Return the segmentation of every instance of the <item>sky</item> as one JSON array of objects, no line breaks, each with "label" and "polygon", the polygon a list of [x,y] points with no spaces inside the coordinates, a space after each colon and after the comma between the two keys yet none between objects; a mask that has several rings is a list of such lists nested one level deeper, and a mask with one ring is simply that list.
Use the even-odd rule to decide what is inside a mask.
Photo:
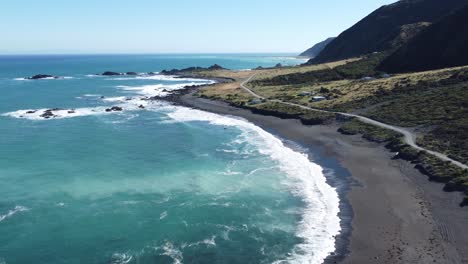
[{"label": "sky", "polygon": [[302,52],[316,43],[332,36],[336,36],[382,5],[393,3],[395,0],[257,0],[172,0],[168,1],[154,0],[40,0],[16,0],[3,2],[0,11],[0,54],[16,54],[133,53],[214,53],[283,52],[291,53]]}]

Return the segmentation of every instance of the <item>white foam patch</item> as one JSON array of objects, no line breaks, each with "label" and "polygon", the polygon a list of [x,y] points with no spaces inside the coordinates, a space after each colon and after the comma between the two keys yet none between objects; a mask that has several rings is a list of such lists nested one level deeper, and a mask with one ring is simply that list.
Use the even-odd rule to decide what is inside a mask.
[{"label": "white foam patch", "polygon": [[160,218],[158,219],[162,220],[168,216],[168,215],[167,211],[164,211],[164,212],[160,214]]},{"label": "white foam patch", "polygon": [[172,243],[168,242],[162,247],[162,250],[165,251],[161,254],[164,255],[171,257],[173,260],[173,264],[181,264],[183,260],[183,255],[181,251],[175,247]]},{"label": "white foam patch", "polygon": [[[1,115],[16,118],[26,119],[33,120],[48,120],[70,118],[95,115],[108,114],[108,112],[105,111],[106,107],[96,107],[94,108],[87,108],[67,109],[63,109],[52,111],[53,116],[48,119],[42,116],[47,109],[32,109],[20,110],[3,114]],[[114,113],[116,112],[109,112]]]},{"label": "white foam patch", "polygon": [[[124,92],[133,94],[129,96],[121,96],[105,98],[101,98],[104,102],[113,103],[118,103],[118,105],[114,105],[122,108],[124,110],[120,111],[107,111],[105,110],[111,106],[105,107],[106,106],[88,108],[66,109],[54,110],[50,111],[53,115],[48,118],[42,116],[49,108],[39,109],[33,109],[19,110],[2,114],[4,116],[33,120],[49,120],[87,116],[106,114],[122,113],[124,111],[140,111],[144,109],[156,110],[161,104],[149,99],[151,97],[163,97],[168,95],[174,91],[183,89],[187,86],[204,85],[215,83],[215,81],[209,80],[194,79],[194,82],[166,85],[162,84],[137,86],[116,86]],[[77,97],[78,99],[89,98],[97,98],[103,96],[99,94],[84,94],[83,96]]]},{"label": "white foam patch", "polygon": [[112,255],[111,262],[109,263],[114,264],[125,264],[129,263],[133,260],[133,256],[127,253],[115,253]]},{"label": "white foam patch", "polygon": [[299,197],[304,201],[305,205],[296,235],[302,238],[304,242],[295,246],[294,250],[288,258],[276,261],[275,263],[322,263],[327,256],[335,251],[335,236],[339,234],[341,229],[339,215],[339,200],[337,191],[327,184],[322,168],[316,164],[310,162],[307,155],[293,150],[285,146],[281,140],[257,126],[242,119],[224,116],[197,110],[181,107],[174,107],[174,111],[167,113],[169,117],[178,122],[204,121],[214,125],[236,127],[241,130],[248,143],[256,147],[261,154],[267,155],[279,163],[280,169],[287,174],[288,178],[284,183],[293,194]]},{"label": "white foam patch", "polygon": [[9,210],[6,214],[0,215],[0,222],[4,221],[4,220],[13,216],[18,213],[26,211],[29,211],[30,209],[23,206],[15,206],[15,208],[11,210]]},{"label": "white foam patch", "polygon": [[181,248],[184,249],[188,247],[193,247],[203,245],[205,245],[209,247],[214,247],[216,246],[216,242],[215,240],[217,236],[216,237],[215,235],[210,238],[204,239],[204,240],[193,243],[188,244],[186,243],[182,244]]},{"label": "white foam patch", "polygon": [[103,101],[110,102],[123,102],[128,100],[126,99],[132,99],[124,96],[119,96],[121,97],[114,97],[104,98]]},{"label": "white foam patch", "polygon": [[[64,80],[73,79],[76,77],[66,76],[60,76],[56,78],[54,77],[50,77],[38,79],[37,79],[33,81],[42,80]],[[19,81],[31,81],[34,79],[22,78],[14,78],[14,80]]]}]

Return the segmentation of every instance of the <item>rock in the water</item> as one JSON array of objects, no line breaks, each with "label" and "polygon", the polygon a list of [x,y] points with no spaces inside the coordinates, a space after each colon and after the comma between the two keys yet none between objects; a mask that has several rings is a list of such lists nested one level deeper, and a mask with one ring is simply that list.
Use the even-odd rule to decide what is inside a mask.
[{"label": "rock in the water", "polygon": [[135,72],[134,72],[127,72],[126,75],[131,75],[134,76],[139,74]]},{"label": "rock in the water", "polygon": [[140,110],[141,109],[145,109],[146,108],[142,105],[139,105]]},{"label": "rock in the water", "polygon": [[45,110],[43,114],[40,116],[46,119],[48,119],[52,117],[56,117],[55,116],[52,111],[54,110],[51,109],[47,109],[49,110]]},{"label": "rock in the water", "polygon": [[124,109],[122,107],[114,106],[110,108],[108,108],[104,111],[108,112],[121,111]]},{"label": "rock in the water", "polygon": [[73,110],[69,110],[68,113],[71,114],[75,113],[75,110],[71,109]]},{"label": "rock in the water", "polygon": [[108,71],[105,72],[100,75],[107,76],[117,76],[122,74],[120,73]]},{"label": "rock in the water", "polygon": [[31,111],[27,111],[26,114],[32,114],[36,113],[36,110],[29,110]]},{"label": "rock in the water", "polygon": [[44,74],[38,74],[36,75],[35,75],[31,77],[28,77],[25,79],[34,80],[49,78],[53,78],[57,79],[58,77],[50,75]]}]

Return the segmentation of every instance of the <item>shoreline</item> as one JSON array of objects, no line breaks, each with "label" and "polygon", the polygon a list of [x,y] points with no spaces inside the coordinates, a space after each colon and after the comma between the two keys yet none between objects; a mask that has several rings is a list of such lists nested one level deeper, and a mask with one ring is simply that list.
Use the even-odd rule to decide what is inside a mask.
[{"label": "shoreline", "polygon": [[282,119],[277,117],[254,114],[249,110],[233,107],[226,103],[192,96],[199,87],[190,87],[165,99],[176,104],[219,114],[242,117],[284,140],[295,142],[306,148],[312,161],[325,169],[339,170],[339,175],[331,175],[326,170],[324,173],[330,185],[336,188],[340,199],[340,217],[342,230],[336,239],[334,252],[323,263],[468,263],[468,249],[462,247],[468,243],[468,235],[463,235],[464,227],[462,223],[468,219],[468,210],[459,207],[456,201],[460,199],[460,194],[443,192],[443,185],[431,182],[407,161],[392,159],[393,154],[377,143],[369,142],[358,136],[348,136],[338,133],[336,125],[325,125],[307,126],[294,119]]}]

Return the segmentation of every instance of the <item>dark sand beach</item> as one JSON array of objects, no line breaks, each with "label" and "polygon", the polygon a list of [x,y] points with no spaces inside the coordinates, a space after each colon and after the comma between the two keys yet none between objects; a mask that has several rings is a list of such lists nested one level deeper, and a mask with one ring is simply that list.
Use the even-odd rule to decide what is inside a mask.
[{"label": "dark sand beach", "polygon": [[304,126],[297,120],[254,114],[247,110],[236,108],[222,102],[198,98],[189,93],[179,97],[177,101],[183,105],[220,114],[242,117],[286,140],[293,141],[310,150],[310,158],[326,168],[326,161],[338,164],[344,170],[336,169],[333,177],[329,176],[329,182],[340,191],[342,200],[341,213],[343,231],[337,242],[335,254],[327,259],[328,263],[468,263],[468,233],[465,229],[468,222],[468,207],[460,208],[461,193],[448,193],[443,191],[444,185],[428,181],[427,177],[416,170],[412,164],[406,161],[391,159],[395,155],[379,144],[367,141],[358,136],[346,136],[337,132],[337,125]]}]

